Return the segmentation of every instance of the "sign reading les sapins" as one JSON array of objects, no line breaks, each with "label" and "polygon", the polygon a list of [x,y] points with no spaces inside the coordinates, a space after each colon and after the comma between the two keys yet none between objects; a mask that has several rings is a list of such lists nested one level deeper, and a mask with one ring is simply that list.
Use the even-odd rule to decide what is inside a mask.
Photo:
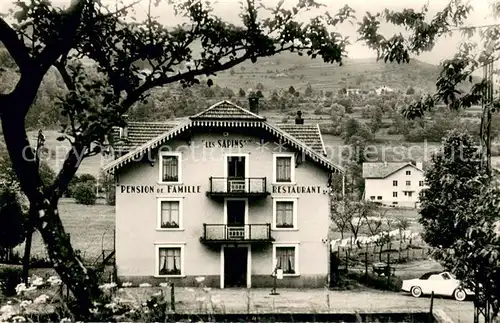
[{"label": "sign reading les sapins", "polygon": [[244,147],[248,144],[252,142],[250,139],[219,139],[217,140],[202,140],[202,142],[205,148],[242,148]]}]

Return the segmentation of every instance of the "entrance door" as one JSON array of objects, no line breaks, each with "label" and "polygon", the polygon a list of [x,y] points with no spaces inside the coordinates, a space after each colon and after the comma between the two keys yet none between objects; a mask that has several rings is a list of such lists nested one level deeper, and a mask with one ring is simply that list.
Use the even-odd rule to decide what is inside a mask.
[{"label": "entrance door", "polygon": [[246,158],[243,156],[227,156],[227,165],[228,187],[228,192],[244,192],[246,187],[245,179],[246,175],[245,171],[246,165]]},{"label": "entrance door", "polygon": [[245,239],[245,220],[246,200],[226,200],[227,224],[227,239]]},{"label": "entrance door", "polygon": [[247,273],[248,247],[224,247],[224,287],[247,287]]}]

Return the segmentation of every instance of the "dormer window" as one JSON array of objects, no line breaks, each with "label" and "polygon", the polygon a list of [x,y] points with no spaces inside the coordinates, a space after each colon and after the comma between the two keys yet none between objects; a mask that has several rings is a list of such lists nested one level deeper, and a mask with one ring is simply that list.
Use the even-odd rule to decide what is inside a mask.
[{"label": "dormer window", "polygon": [[181,175],[181,154],[174,152],[160,152],[160,167],[159,182],[169,184],[180,184],[182,180]]}]

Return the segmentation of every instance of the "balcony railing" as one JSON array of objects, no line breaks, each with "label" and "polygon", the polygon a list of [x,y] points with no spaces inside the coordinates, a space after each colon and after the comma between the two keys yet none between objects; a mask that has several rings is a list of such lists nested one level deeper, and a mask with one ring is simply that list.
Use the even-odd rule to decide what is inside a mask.
[{"label": "balcony railing", "polygon": [[269,242],[274,240],[271,236],[271,224],[267,223],[265,224],[248,224],[240,226],[234,226],[223,224],[203,224],[203,235],[200,240],[203,242]]},{"label": "balcony railing", "polygon": [[207,195],[212,196],[246,196],[263,197],[269,195],[267,188],[266,177],[258,178],[253,178],[249,177],[245,178],[212,177],[209,178],[209,179],[209,187]]}]

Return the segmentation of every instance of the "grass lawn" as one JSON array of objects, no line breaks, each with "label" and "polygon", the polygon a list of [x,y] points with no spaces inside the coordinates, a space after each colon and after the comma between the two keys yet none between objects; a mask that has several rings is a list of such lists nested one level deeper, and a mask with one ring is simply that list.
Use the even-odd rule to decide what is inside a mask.
[{"label": "grass lawn", "polygon": [[[59,205],[59,209],[61,218],[66,230],[70,235],[73,247],[80,250],[86,260],[92,260],[101,255],[102,249],[113,249],[114,238],[115,212],[114,206],[99,204],[92,206],[88,206],[76,204],[70,199],[62,199]],[[46,255],[46,251],[41,238],[37,231],[33,236],[32,254],[41,257]],[[24,251],[24,244],[15,248],[21,256]]]}]

